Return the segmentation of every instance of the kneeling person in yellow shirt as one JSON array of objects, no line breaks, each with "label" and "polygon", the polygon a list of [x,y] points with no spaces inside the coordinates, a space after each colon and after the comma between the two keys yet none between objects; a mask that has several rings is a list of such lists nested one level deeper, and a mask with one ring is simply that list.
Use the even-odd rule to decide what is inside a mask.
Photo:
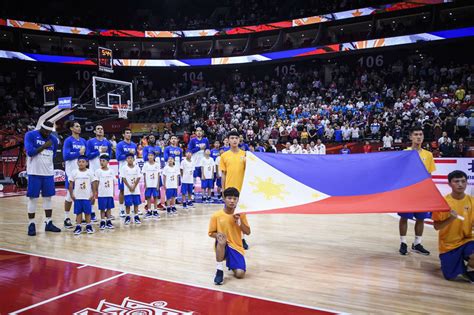
[{"label": "kneeling person in yellow shirt", "polygon": [[250,234],[250,228],[245,214],[233,214],[237,205],[239,197],[239,191],[233,187],[229,187],[224,190],[224,200],[225,204],[224,209],[218,211],[213,214],[210,220],[208,234],[211,237],[216,239],[215,246],[217,266],[216,274],[213,282],[217,285],[222,284],[224,275],[223,270],[223,261],[226,260],[226,266],[234,272],[234,276],[240,279],[245,276],[246,266],[244,255],[245,251],[242,244],[241,233],[248,235]]},{"label": "kneeling person in yellow shirt", "polygon": [[470,195],[466,195],[465,191],[467,184],[467,176],[464,172],[456,170],[452,172],[448,175],[448,179],[452,192],[444,197],[452,210],[449,212],[434,212],[432,216],[434,223],[434,228],[439,231],[439,247],[441,267],[444,277],[448,280],[454,280],[457,276],[461,275],[470,282],[474,284],[474,240],[472,230],[474,227],[474,218],[472,209],[474,200]]}]

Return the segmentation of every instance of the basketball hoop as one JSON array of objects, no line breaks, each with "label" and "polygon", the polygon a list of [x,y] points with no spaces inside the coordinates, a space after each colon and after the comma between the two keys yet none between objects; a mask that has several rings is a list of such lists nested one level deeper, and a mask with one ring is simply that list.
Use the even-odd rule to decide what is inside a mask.
[{"label": "basketball hoop", "polygon": [[113,109],[118,111],[118,117],[123,119],[127,119],[128,117],[129,105],[127,104],[119,104],[115,105],[112,105]]}]

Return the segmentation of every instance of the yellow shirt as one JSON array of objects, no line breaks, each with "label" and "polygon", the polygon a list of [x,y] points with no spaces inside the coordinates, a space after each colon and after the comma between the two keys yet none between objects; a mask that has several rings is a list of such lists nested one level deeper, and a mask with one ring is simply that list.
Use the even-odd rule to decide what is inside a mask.
[{"label": "yellow shirt", "polygon": [[[237,224],[234,219],[233,215],[225,213],[223,209],[214,213],[211,217],[209,225],[208,235],[210,236],[214,233],[222,233],[226,236],[228,245],[235,250],[244,255],[245,253],[242,242],[242,233],[241,229]],[[245,214],[240,214],[240,219],[242,224],[249,226],[247,219]]]},{"label": "yellow shirt", "polygon": [[245,167],[245,158],[246,154],[245,151],[239,149],[238,153],[235,153],[229,150],[222,154],[219,166],[222,172],[226,172],[226,179],[224,185],[225,188],[233,187],[237,188],[240,193],[242,186],[244,177]]},{"label": "yellow shirt", "polygon": [[[425,167],[430,174],[436,170],[436,169],[432,153],[429,151],[422,149],[419,151],[418,151],[420,158],[425,166]],[[410,147],[408,148],[404,149],[406,150],[414,150]]]},{"label": "yellow shirt", "polygon": [[[439,250],[440,254],[445,253],[456,248],[457,248],[470,241],[474,241],[472,233],[472,225],[474,222],[474,217],[472,211],[473,201],[473,197],[467,195],[461,200],[454,199],[449,193],[445,198],[451,209],[456,211],[459,215],[464,217],[464,221],[456,219],[443,229],[439,231]],[[450,217],[450,212],[433,212],[432,217],[433,221],[444,221]]]}]

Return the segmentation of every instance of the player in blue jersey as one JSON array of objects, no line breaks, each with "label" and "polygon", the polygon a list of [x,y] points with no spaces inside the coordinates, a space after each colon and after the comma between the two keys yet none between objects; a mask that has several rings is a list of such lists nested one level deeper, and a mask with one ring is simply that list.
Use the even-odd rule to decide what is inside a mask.
[{"label": "player in blue jersey", "polygon": [[152,134],[151,134],[147,137],[148,145],[143,148],[142,156],[143,156],[144,161],[147,160],[148,154],[148,153],[153,152],[155,156],[155,161],[159,163],[161,163],[162,152],[162,148],[160,146],[158,142],[157,144],[156,137]]},{"label": "player in blue jersey", "polygon": [[54,167],[53,160],[56,154],[59,142],[57,138],[51,134],[54,128],[54,124],[48,121],[42,123],[40,130],[34,130],[26,133],[24,141],[25,150],[27,155],[27,164],[26,168],[28,177],[28,186],[27,190],[28,204],[28,216],[29,220],[28,231],[28,235],[32,236],[36,235],[35,215],[36,211],[38,198],[41,192],[43,201],[42,202],[45,212],[46,222],[45,231],[56,232],[62,231],[54,225],[51,218],[52,214],[52,210],[51,197],[55,195],[54,174]]},{"label": "player in blue jersey", "polygon": [[225,152],[229,150],[230,150],[229,140],[228,137],[225,137],[223,141],[223,145],[222,148],[224,151]]},{"label": "player in blue jersey", "polygon": [[[131,141],[132,136],[132,132],[130,128],[125,128],[123,132],[123,140],[117,144],[116,153],[116,158],[119,163],[119,171],[123,166],[127,165],[126,159],[128,154],[133,154],[135,160],[137,152],[137,145]],[[120,177],[119,173],[119,208],[121,217],[125,217],[124,194],[124,184]]]},{"label": "player in blue jersey", "polygon": [[71,136],[65,139],[63,146],[63,157],[65,165],[65,169],[66,177],[65,187],[67,190],[64,207],[65,211],[65,217],[64,224],[65,228],[69,229],[74,228],[69,217],[70,212],[72,204],[72,200],[68,189],[69,185],[69,180],[68,178],[72,175],[73,171],[77,170],[78,168],[77,160],[79,156],[85,155],[87,142],[86,140],[80,137],[81,131],[81,127],[79,123],[75,121],[67,121],[65,124],[65,128],[70,130]]},{"label": "player in blue jersey", "polygon": [[191,139],[188,146],[188,150],[192,153],[192,160],[195,166],[195,170],[193,176],[195,180],[197,177],[201,178],[201,174],[202,160],[203,159],[205,150],[210,148],[209,142],[207,138],[203,136],[203,131],[201,127],[197,127],[195,132],[196,134],[196,138]]},{"label": "player in blue jersey", "polygon": [[[111,158],[112,154],[112,146],[111,142],[104,137],[104,130],[103,126],[99,124],[95,126],[94,131],[96,137],[89,139],[86,144],[86,156],[89,161],[89,169],[94,175],[97,170],[101,168],[100,161],[100,156],[105,154]],[[91,215],[91,219],[94,223],[97,219],[94,211],[92,211]]]},{"label": "player in blue jersey", "polygon": [[169,157],[173,157],[175,161],[175,164],[178,169],[180,169],[180,165],[183,159],[183,152],[181,148],[179,146],[179,141],[177,136],[173,134],[170,138],[170,145],[165,148],[164,151],[164,161],[168,161]]},{"label": "player in blue jersey", "polygon": [[220,146],[220,142],[217,140],[215,140],[213,145],[214,145],[213,149],[210,150],[210,157],[215,161],[218,156],[219,156]]}]

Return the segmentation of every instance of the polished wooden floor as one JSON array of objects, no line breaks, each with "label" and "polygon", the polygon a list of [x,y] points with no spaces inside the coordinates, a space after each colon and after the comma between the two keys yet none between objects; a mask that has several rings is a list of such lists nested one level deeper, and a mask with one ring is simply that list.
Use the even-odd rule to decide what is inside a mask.
[{"label": "polished wooden floor", "polygon": [[[438,257],[436,232],[430,227],[425,228],[424,246],[432,251],[432,255],[427,257],[415,254],[403,257],[398,254],[398,219],[384,214],[365,215],[249,215],[252,233],[248,240],[250,248],[246,256],[248,272],[246,279],[238,280],[226,273],[225,284],[220,289],[344,312],[357,313],[431,313],[472,314],[474,310],[474,286],[464,282],[445,281],[442,277]],[[212,282],[215,270],[213,242],[207,235],[209,216],[219,207],[212,205],[199,205],[188,213],[181,211],[179,216],[155,221],[144,221],[141,226],[123,226],[116,220],[116,229],[111,231],[100,231],[96,228],[96,234],[75,236],[69,231],[56,234],[46,233],[41,228],[36,237],[27,237],[26,197],[0,198],[0,248],[16,250],[155,277],[215,288]],[[63,222],[62,203],[65,197],[53,197],[55,223]],[[409,229],[409,241],[413,239],[413,225]],[[38,220],[43,218],[43,211],[39,211]]]}]

